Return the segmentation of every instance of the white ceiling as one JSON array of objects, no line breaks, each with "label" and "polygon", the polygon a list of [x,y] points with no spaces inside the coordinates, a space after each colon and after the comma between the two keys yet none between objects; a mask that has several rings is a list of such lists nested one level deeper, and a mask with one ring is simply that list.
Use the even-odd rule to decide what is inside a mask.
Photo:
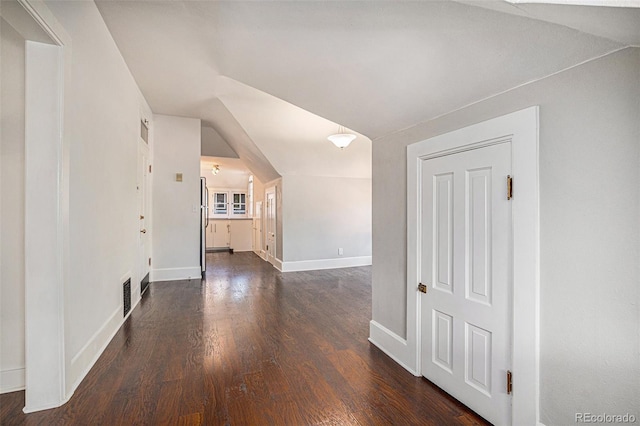
[{"label": "white ceiling", "polygon": [[[207,187],[212,188],[247,189],[249,177],[252,173],[240,159],[234,158],[203,156],[201,159],[201,165],[200,176],[206,178],[207,183]],[[215,175],[211,172],[215,165],[219,166],[220,171]]]},{"label": "white ceiling", "polygon": [[[215,129],[262,180],[282,174],[310,174],[360,176],[370,172],[370,147],[368,141],[443,114],[492,95],[632,44],[637,26],[617,33],[612,29],[640,21],[635,9],[617,9],[548,5],[512,5],[495,1],[467,4],[449,1],[398,2],[348,1],[249,2],[239,1],[125,1],[97,0],[98,8],[147,100],[155,113],[196,117]],[[341,124],[361,133],[351,149],[331,151],[326,138],[332,126],[327,120]],[[368,169],[358,160],[367,156]],[[603,17],[607,25],[598,25],[598,17]]]},{"label": "white ceiling", "polygon": [[[595,35],[630,46],[640,46],[640,0],[521,0],[508,0],[508,2],[500,0],[457,0],[459,2],[516,15],[528,17],[558,24],[586,33]],[[541,3],[572,3],[574,4],[542,4]],[[586,6],[575,6],[580,3],[591,4]],[[617,5],[624,5],[629,7],[613,7]],[[596,7],[608,5],[612,7]]]},{"label": "white ceiling", "polygon": [[316,176],[366,178],[371,176],[371,142],[369,138],[352,131],[357,137],[346,150],[340,150],[327,140],[327,136],[338,132],[338,126],[332,122],[270,95],[228,78],[221,77],[218,83],[218,96],[237,121],[242,124],[249,137],[256,142],[265,156],[281,175],[311,175]]}]

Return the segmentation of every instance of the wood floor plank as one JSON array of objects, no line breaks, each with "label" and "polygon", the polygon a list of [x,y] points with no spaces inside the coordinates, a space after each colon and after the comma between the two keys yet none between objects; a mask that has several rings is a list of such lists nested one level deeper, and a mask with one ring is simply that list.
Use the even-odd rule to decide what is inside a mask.
[{"label": "wood floor plank", "polygon": [[186,425],[359,425],[487,425],[485,421],[425,379],[413,376],[367,341],[371,311],[371,267],[305,272],[281,273],[252,253],[209,253],[207,279],[151,283],[146,295],[123,325],[67,404],[59,408],[26,415],[21,411],[24,404],[24,391],[0,395],[0,425]]}]

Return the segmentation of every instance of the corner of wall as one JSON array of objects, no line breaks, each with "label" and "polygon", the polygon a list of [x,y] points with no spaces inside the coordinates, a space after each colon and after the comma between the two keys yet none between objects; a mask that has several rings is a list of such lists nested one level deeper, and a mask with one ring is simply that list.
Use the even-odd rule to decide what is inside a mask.
[{"label": "corner of wall", "polygon": [[25,388],[25,368],[20,368],[8,370],[0,371],[0,394],[24,390]]},{"label": "corner of wall", "polygon": [[368,340],[387,355],[408,371],[415,376],[421,376],[417,370],[416,360],[411,354],[411,350],[406,339],[402,338],[376,321],[370,320],[370,336]]}]

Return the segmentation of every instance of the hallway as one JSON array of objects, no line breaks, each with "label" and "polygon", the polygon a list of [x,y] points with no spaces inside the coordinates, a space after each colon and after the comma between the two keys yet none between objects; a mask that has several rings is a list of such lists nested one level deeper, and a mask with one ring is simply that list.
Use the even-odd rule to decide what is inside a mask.
[{"label": "hallway", "polygon": [[67,404],[60,408],[27,415],[23,415],[24,391],[0,395],[0,424],[93,425],[201,425],[313,425],[320,424],[343,425],[399,424],[432,425],[465,425],[486,424],[481,419],[423,379],[414,377],[367,341],[371,304],[371,267],[282,274],[252,253],[207,253],[208,271],[206,280],[152,283],[147,293]]}]

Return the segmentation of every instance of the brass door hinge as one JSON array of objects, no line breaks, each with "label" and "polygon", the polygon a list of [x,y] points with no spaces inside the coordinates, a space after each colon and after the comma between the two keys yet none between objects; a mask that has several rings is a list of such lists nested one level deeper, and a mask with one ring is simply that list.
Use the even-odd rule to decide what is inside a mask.
[{"label": "brass door hinge", "polygon": [[149,258],[148,261],[148,265],[151,266],[151,258]]},{"label": "brass door hinge", "polygon": [[507,200],[511,200],[513,196],[513,180],[511,176],[509,174],[507,177]]},{"label": "brass door hinge", "polygon": [[152,171],[152,165],[149,165],[149,173],[153,172]]},{"label": "brass door hinge", "polygon": [[418,287],[418,291],[420,291],[422,293],[427,293],[427,286],[421,283],[419,283]]},{"label": "brass door hinge", "polygon": [[512,372],[509,370],[507,370],[507,375],[506,373],[507,379],[507,384],[506,382],[507,388],[507,394],[511,394],[512,392]]}]

